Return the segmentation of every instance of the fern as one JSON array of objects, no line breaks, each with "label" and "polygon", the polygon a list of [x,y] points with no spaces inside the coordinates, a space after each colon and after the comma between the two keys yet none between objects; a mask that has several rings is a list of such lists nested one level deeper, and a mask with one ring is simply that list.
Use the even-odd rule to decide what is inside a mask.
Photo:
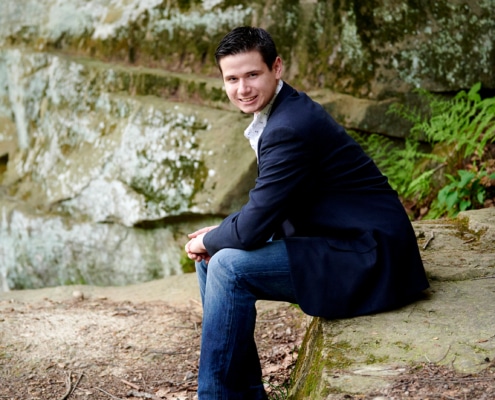
[{"label": "fern", "polygon": [[429,218],[437,218],[445,214],[452,217],[458,214],[458,212],[473,208],[482,207],[485,199],[486,189],[481,183],[484,177],[488,177],[491,181],[495,179],[495,174],[488,175],[486,171],[481,171],[477,173],[473,171],[459,170],[457,176],[446,175],[450,183],[441,189],[438,194],[437,198],[433,203],[427,216]]},{"label": "fern", "polygon": [[[388,111],[412,123],[410,135],[402,146],[398,146],[390,139],[377,135],[361,136],[357,139],[374,160],[404,201],[414,204],[419,208],[430,208],[427,218],[437,218],[444,215],[453,216],[466,209],[482,207],[489,187],[494,185],[495,175],[489,171],[493,162],[486,150],[495,140],[495,98],[482,99],[480,94],[481,84],[477,83],[468,92],[462,91],[450,99],[421,90],[417,91],[425,101],[428,109],[410,108],[400,104],[393,104]],[[426,152],[422,143],[426,143],[434,151]],[[443,183],[442,176],[448,181]]]},{"label": "fern", "polygon": [[478,92],[482,86],[478,83],[472,87],[468,93],[461,91],[451,100],[429,97],[431,113],[431,117],[414,126],[413,130],[424,132],[425,136],[430,144],[443,143],[454,145],[454,153],[462,158],[468,157],[474,154],[481,156],[487,144],[495,140],[495,98],[482,100]]}]

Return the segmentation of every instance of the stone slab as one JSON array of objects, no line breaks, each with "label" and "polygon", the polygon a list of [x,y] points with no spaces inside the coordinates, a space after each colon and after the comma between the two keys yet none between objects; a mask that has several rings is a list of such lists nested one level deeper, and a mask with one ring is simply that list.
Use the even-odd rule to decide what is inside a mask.
[{"label": "stone slab", "polygon": [[495,207],[461,213],[456,220],[417,221],[414,226],[431,286],[421,300],[400,309],[373,315],[330,321],[318,318],[314,318],[309,328],[298,360],[292,393],[296,399],[326,399],[361,398],[388,386],[409,366],[425,363],[444,365],[464,373],[476,373],[489,366],[495,356]]},{"label": "stone slab", "polygon": [[495,354],[495,338],[493,328],[495,324],[495,302],[486,300],[495,298],[495,278],[460,282],[434,282],[427,298],[409,306],[391,312],[345,320],[322,323],[323,351],[324,357],[340,361],[335,365],[331,363],[332,368],[324,368],[321,376],[323,385],[332,391],[339,392],[364,394],[373,390],[387,387],[391,382],[390,377],[394,377],[405,371],[406,367],[412,364],[428,362],[450,366],[461,372],[478,372],[487,366]]}]

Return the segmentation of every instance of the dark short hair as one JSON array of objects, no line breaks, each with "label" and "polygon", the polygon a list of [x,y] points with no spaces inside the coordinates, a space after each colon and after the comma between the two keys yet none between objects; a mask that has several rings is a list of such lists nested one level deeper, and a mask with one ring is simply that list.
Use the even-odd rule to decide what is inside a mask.
[{"label": "dark short hair", "polygon": [[219,61],[224,57],[252,51],[258,51],[261,55],[270,71],[278,55],[274,41],[268,32],[263,29],[246,26],[242,27],[238,27],[229,32],[220,42],[215,52],[215,57],[217,64],[220,67]]}]

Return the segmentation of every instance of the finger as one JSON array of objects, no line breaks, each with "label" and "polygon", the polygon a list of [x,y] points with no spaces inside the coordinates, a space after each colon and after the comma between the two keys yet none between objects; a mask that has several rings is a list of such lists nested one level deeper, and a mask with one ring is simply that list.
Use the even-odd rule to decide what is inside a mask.
[{"label": "finger", "polygon": [[218,227],[218,225],[216,225],[212,226],[204,227],[194,232],[187,235],[188,237],[192,238],[196,237],[201,234],[206,233]]}]

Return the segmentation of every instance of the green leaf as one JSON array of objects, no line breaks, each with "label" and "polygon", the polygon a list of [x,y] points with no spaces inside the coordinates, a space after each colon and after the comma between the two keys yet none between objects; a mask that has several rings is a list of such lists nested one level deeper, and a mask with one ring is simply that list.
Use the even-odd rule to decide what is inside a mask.
[{"label": "green leaf", "polygon": [[482,205],[484,203],[485,195],[485,191],[483,190],[481,190],[477,192],[476,200],[477,198],[478,203]]},{"label": "green leaf", "polygon": [[468,98],[476,102],[479,102],[481,99],[480,95],[478,93],[481,88],[481,82],[478,82],[472,86],[468,93]]},{"label": "green leaf", "polygon": [[476,175],[472,172],[464,170],[459,170],[458,173],[461,179],[458,184],[458,188],[462,188],[461,189],[467,186],[473,179]]},{"label": "green leaf", "polygon": [[460,202],[459,209],[460,211],[464,211],[468,209],[471,205],[471,201],[469,200],[463,200]]},{"label": "green leaf", "polygon": [[445,199],[446,206],[450,209],[454,208],[454,206],[458,203],[459,199],[458,193],[454,191],[448,193]]}]

